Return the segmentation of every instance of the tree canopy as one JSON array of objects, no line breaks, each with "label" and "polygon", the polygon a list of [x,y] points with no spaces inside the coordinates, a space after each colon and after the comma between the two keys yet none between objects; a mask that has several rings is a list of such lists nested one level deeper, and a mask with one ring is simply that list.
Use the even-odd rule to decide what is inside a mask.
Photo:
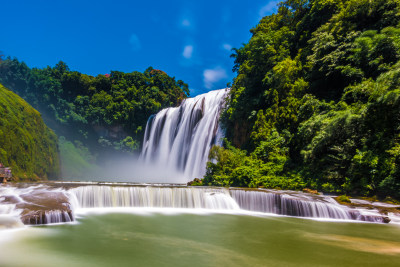
[{"label": "tree canopy", "polygon": [[111,142],[121,143],[129,135],[136,144],[128,145],[125,149],[134,150],[139,148],[145,125],[149,116],[166,107],[179,105],[181,101],[189,95],[188,85],[181,81],[169,76],[164,72],[150,67],[143,72],[124,73],[119,71],[112,71],[108,74],[100,75],[95,77],[70,70],[66,63],[61,61],[53,67],[47,67],[42,69],[34,68],[29,68],[26,64],[15,59],[8,58],[0,63],[0,81],[31,104],[42,113],[47,124],[56,131],[57,135],[67,135],[70,139],[85,140],[90,138],[97,142],[101,137]]},{"label": "tree canopy", "polygon": [[309,187],[329,192],[340,192],[364,195],[377,195],[400,197],[399,149],[400,141],[400,1],[395,0],[288,0],[280,3],[277,13],[263,18],[255,28],[251,29],[252,36],[249,42],[234,50],[233,57],[235,61],[233,69],[237,74],[230,93],[226,109],[222,117],[227,133],[228,141],[224,148],[213,148],[210,159],[219,159],[218,163],[209,163],[205,180],[207,184],[258,186],[281,188],[296,188]]},{"label": "tree canopy", "polygon": [[137,152],[140,148],[148,118],[163,108],[173,106],[178,106],[189,94],[188,84],[169,76],[164,72],[150,67],[142,73],[137,71],[126,73],[118,71],[112,71],[108,74],[102,74],[95,77],[70,70],[66,63],[61,61],[53,67],[40,68],[29,68],[25,63],[13,58],[8,58],[0,62],[0,82],[23,98],[41,113],[46,124],[64,141],[60,143],[62,156],[63,170],[75,170],[70,173],[63,172],[69,177],[79,178],[85,175],[85,169],[77,170],[77,166],[96,166],[92,164],[102,162],[101,157],[108,157],[113,154],[124,154]]}]

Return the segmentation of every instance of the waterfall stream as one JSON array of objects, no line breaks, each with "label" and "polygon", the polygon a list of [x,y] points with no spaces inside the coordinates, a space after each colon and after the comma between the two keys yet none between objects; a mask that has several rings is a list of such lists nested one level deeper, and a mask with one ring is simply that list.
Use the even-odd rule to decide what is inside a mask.
[{"label": "waterfall stream", "polygon": [[102,186],[83,186],[70,190],[71,195],[76,198],[76,202],[80,208],[124,207],[175,208],[211,209],[225,210],[239,209],[238,205],[231,197],[227,189],[207,188],[208,189],[196,188],[168,187],[124,187]]},{"label": "waterfall stream", "polygon": [[141,159],[145,165],[152,165],[162,170],[165,175],[168,173],[181,173],[186,181],[204,176],[210,148],[215,144],[220,144],[223,133],[219,125],[219,117],[228,89],[222,89],[213,91],[191,98],[185,99],[179,107],[169,108],[164,109],[155,115],[150,117],[147,124],[144,137]]},{"label": "waterfall stream", "polygon": [[360,209],[352,209],[337,203],[332,197],[318,196],[300,192],[256,189],[250,190],[235,188],[194,187],[176,186],[121,185],[71,184],[67,185],[61,184],[17,187],[11,186],[0,186],[0,226],[10,227],[14,225],[29,224],[45,224],[75,221],[75,214],[81,210],[96,208],[173,208],[183,211],[185,209],[212,210],[216,212],[228,212],[232,213],[255,212],[263,214],[273,214],[300,217],[377,222],[379,223],[386,222],[384,217],[377,212],[373,213]]},{"label": "waterfall stream", "polygon": [[[100,184],[71,184],[56,183],[52,184],[36,184],[0,185],[0,227],[10,227],[23,224],[49,224],[75,221],[75,214],[81,209],[106,208],[163,208],[186,209],[204,209],[216,211],[243,212],[243,211],[301,217],[378,222],[387,222],[381,214],[370,214],[358,209],[351,209],[336,202],[333,198],[290,191],[264,190],[260,189],[251,190],[230,188],[142,185]],[[140,161],[146,169],[156,169],[166,181],[189,181],[204,175],[210,147],[215,144],[220,144],[223,133],[219,125],[219,117],[228,89],[221,89],[187,99],[178,107],[164,109],[155,115],[149,118],[146,128]]]}]

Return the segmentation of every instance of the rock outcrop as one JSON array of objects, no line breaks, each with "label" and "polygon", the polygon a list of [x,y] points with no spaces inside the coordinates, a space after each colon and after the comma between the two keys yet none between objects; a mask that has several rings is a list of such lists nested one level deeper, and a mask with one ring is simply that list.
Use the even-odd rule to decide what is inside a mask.
[{"label": "rock outcrop", "polygon": [[17,196],[11,194],[9,195],[3,195],[0,200],[0,204],[15,205],[16,210],[20,211],[20,220],[27,225],[34,225],[55,223],[70,222],[74,220],[74,218],[70,203],[68,198],[64,192],[56,190],[46,190],[38,188],[38,189],[24,192]]}]

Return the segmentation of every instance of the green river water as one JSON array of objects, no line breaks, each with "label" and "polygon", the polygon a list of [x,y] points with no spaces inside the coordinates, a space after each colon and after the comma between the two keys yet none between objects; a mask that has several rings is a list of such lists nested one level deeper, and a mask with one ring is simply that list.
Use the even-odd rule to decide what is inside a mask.
[{"label": "green river water", "polygon": [[388,224],[356,223],[324,221],[285,217],[254,216],[225,214],[162,213],[158,212],[144,213],[137,212],[129,213],[115,213],[87,214],[78,218],[78,223],[47,226],[28,227],[20,230],[0,232],[0,266],[176,266],[400,266],[400,226]]}]

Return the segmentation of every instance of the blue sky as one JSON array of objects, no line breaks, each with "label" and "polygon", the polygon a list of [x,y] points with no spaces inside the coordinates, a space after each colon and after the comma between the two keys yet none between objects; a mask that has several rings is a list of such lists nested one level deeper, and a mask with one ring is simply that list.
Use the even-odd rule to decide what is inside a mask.
[{"label": "blue sky", "polygon": [[239,47],[251,37],[249,30],[256,25],[261,17],[275,12],[278,1],[254,0],[246,2],[233,0],[170,1],[85,1],[81,0],[57,1],[21,1],[2,1],[1,6],[2,30],[0,36],[0,50],[7,56],[16,57],[32,67],[54,66],[59,60],[63,60],[73,70],[92,75],[109,73],[111,69],[127,72],[136,71],[144,71],[148,66],[165,71],[170,75],[182,80],[189,84],[192,96],[211,90],[225,87],[235,77],[232,71],[233,61],[230,57],[232,47]]}]

